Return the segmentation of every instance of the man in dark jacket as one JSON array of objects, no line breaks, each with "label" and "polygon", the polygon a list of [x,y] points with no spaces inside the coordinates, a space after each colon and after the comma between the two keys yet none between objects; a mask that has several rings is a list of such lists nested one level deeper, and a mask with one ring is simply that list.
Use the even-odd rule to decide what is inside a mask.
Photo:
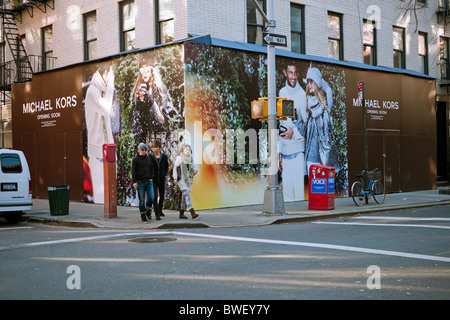
[{"label": "man in dark jacket", "polygon": [[138,154],[132,161],[132,179],[133,187],[138,190],[139,204],[139,210],[141,215],[141,219],[144,224],[151,219],[151,205],[153,201],[154,197],[153,181],[154,176],[154,172],[153,163],[151,159],[147,153],[147,145],[141,142],[138,147]]},{"label": "man in dark jacket", "polygon": [[[165,190],[166,175],[168,174],[169,166],[168,159],[166,155],[161,151],[161,144],[160,140],[155,140],[152,144],[153,155],[151,153],[151,157],[153,161],[153,165],[155,169],[154,180],[153,178],[154,195],[155,195],[153,204],[154,204],[155,215],[157,220],[160,220],[160,216],[165,216],[162,211],[163,204],[164,200]],[[159,194],[159,202],[158,199],[158,192]]]}]

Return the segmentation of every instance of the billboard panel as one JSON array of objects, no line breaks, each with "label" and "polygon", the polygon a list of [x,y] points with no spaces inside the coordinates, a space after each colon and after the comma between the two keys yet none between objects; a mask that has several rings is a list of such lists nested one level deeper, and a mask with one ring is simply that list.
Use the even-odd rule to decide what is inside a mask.
[{"label": "billboard panel", "polygon": [[[269,154],[269,135],[267,122],[251,118],[251,102],[267,95],[267,71],[266,54],[187,41],[182,43],[121,55],[76,66],[35,75],[32,82],[13,86],[13,127],[14,147],[25,151],[32,171],[34,197],[46,198],[48,184],[71,184],[71,199],[103,203],[103,168],[101,148],[104,143],[117,144],[117,193],[119,205],[137,205],[136,193],[131,184],[131,161],[140,142],[150,145],[156,138],[162,141],[162,150],[173,164],[182,144],[192,146],[194,161],[199,170],[192,188],[192,203],[196,209],[203,209],[262,203],[265,188],[268,184]],[[369,169],[381,168],[388,191],[393,192],[435,188],[436,178],[435,81],[409,75],[294,58],[287,54],[276,57],[276,96],[294,100],[295,117],[278,121],[275,136],[279,160],[275,165],[285,201],[308,200],[308,167],[317,163],[336,167],[335,196],[347,196],[349,187],[363,167],[362,114],[364,104],[366,121]],[[181,192],[167,175],[165,201],[166,208],[179,209]],[[364,80],[365,100],[358,98],[358,84]]]},{"label": "billboard panel", "polygon": [[[150,153],[152,141],[159,139],[162,143],[162,150],[172,163],[178,154],[181,142],[176,133],[184,126],[184,59],[183,44],[178,44],[126,55],[104,61],[83,65],[83,112],[85,119],[83,129],[83,153],[86,160],[84,166],[84,202],[104,203],[102,144],[116,143],[117,163],[118,205],[137,205],[137,195],[131,184],[131,161],[137,153],[137,145],[142,142],[148,145]],[[161,195],[169,200],[176,196],[170,193],[169,182],[167,177],[166,195]]]},{"label": "billboard panel", "polygon": [[24,151],[30,165],[33,187],[33,196],[39,198],[47,198],[47,187],[53,185],[69,185],[71,189],[70,194],[70,199],[80,201],[82,192],[81,184],[82,180],[81,128],[83,119],[82,110],[81,67],[73,67],[34,75],[32,82],[14,85],[12,89],[13,106],[12,110],[13,124],[13,147]]},{"label": "billboard panel", "polygon": [[[199,208],[203,208],[262,203],[264,190],[268,183],[268,129],[266,121],[253,120],[251,116],[251,101],[267,96],[267,68],[265,55],[259,53],[247,52],[194,43],[186,43],[186,129],[193,133],[194,155],[201,170],[193,189],[193,200]],[[279,121],[278,126],[287,131],[276,137],[279,153],[278,173],[283,190],[285,201],[307,200],[307,177],[308,167],[313,163],[318,163],[335,166],[338,176],[336,180],[336,192],[340,195],[346,195],[348,182],[347,176],[346,111],[345,103],[346,79],[343,67],[314,63],[307,61],[277,57],[277,95],[294,101],[296,112],[294,118]]]}]

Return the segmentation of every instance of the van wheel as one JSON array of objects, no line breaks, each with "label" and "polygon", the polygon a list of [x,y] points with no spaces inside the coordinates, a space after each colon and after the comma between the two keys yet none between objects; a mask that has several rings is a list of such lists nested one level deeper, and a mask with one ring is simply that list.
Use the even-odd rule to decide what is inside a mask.
[{"label": "van wheel", "polygon": [[17,223],[22,221],[23,219],[22,214],[18,213],[14,214],[7,214],[4,216],[5,220],[9,223]]}]

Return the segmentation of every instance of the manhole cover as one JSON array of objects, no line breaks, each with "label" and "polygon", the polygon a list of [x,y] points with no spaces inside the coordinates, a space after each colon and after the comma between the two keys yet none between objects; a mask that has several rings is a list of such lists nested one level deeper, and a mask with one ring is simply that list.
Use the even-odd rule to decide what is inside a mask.
[{"label": "manhole cover", "polygon": [[152,243],[167,242],[174,241],[178,240],[176,238],[160,237],[147,237],[145,238],[137,238],[128,240],[129,242],[142,243]]}]

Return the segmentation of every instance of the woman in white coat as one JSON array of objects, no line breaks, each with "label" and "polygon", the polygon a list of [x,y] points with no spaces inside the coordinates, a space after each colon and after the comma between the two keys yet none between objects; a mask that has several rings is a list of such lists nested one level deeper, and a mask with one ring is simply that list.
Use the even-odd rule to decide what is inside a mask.
[{"label": "woman in white coat", "polygon": [[104,203],[104,198],[103,157],[102,152],[102,148],[103,144],[110,144],[114,143],[111,124],[111,112],[113,100],[114,86],[114,74],[112,68],[96,71],[92,77],[91,83],[86,93],[85,104],[85,112],[87,131],[87,153],[92,179],[94,203]]},{"label": "woman in white coat", "polygon": [[181,152],[181,155],[176,158],[174,166],[173,173],[174,184],[178,185],[182,194],[181,197],[181,201],[179,218],[182,219],[188,219],[184,214],[187,205],[190,212],[193,220],[198,217],[191,203],[190,194],[194,176],[198,171],[193,163],[191,146],[187,145],[183,145]]}]

